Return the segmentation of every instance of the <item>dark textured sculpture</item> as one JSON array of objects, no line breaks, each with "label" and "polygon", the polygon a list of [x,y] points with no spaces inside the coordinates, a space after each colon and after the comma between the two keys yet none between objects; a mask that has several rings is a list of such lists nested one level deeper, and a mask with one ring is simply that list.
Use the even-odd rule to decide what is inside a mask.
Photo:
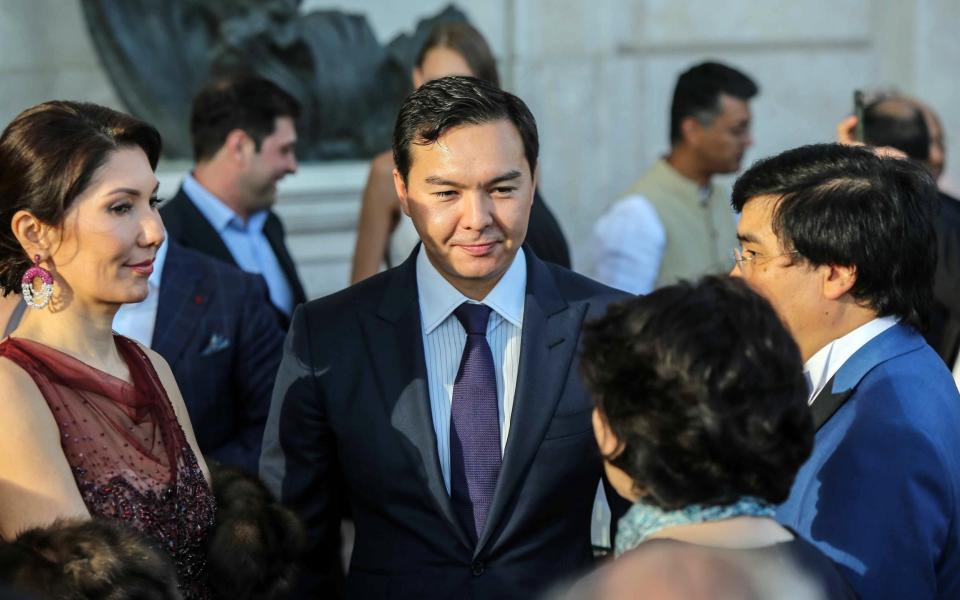
[{"label": "dark textured sculpture", "polygon": [[436,23],[466,19],[463,13],[452,6],[418,24],[414,34],[399,36],[385,46],[377,41],[365,17],[338,11],[300,12],[300,0],[83,0],[83,10],[95,47],[121,99],[131,113],[156,125],[163,134],[165,155],[170,158],[192,158],[188,124],[192,98],[202,86],[219,76],[246,70],[271,79],[299,100],[303,109],[298,125],[299,138],[298,156],[305,160],[367,158],[387,148],[397,108],[411,88],[410,75],[417,50]]}]

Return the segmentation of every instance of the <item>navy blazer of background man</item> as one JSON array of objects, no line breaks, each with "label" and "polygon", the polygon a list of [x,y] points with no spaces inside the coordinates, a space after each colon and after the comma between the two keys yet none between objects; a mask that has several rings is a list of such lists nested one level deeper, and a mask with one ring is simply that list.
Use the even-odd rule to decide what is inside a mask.
[{"label": "navy blazer of background man", "polygon": [[206,457],[256,473],[271,393],[282,352],[283,332],[279,327],[262,278],[169,241],[160,286],[159,303],[151,346],[168,361],[183,397],[201,450]]},{"label": "navy blazer of background man", "polygon": [[[340,507],[346,501],[357,529],[346,587],[348,597],[368,599],[533,598],[560,578],[572,576],[592,566],[591,515],[602,466],[592,429],[592,401],[580,380],[577,355],[581,326],[625,294],[537,258],[523,243],[536,184],[537,136],[534,118],[520,99],[474,78],[448,77],[424,84],[407,99],[399,113],[394,142],[396,164],[394,178],[401,206],[417,228],[422,242],[404,264],[296,309],[287,339],[264,439],[261,474],[268,486],[305,519],[309,547],[300,599],[335,595]],[[485,334],[468,329],[486,323]]]},{"label": "navy blazer of background man", "polygon": [[[169,237],[184,247],[190,248],[239,268],[233,256],[218,233],[181,188],[171,199],[163,204],[160,211]],[[271,246],[293,294],[294,305],[298,305],[306,301],[306,295],[296,269],[295,264],[285,244],[283,224],[273,211],[269,211],[263,232]],[[284,330],[288,324],[288,317],[275,309],[277,321]]]}]

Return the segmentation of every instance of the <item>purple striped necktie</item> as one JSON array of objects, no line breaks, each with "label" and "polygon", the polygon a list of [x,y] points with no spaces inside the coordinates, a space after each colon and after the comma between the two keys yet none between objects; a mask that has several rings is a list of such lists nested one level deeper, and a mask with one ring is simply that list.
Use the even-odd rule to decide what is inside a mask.
[{"label": "purple striped necktie", "polygon": [[493,356],[486,338],[486,331],[491,309],[481,304],[462,303],[453,313],[466,331],[467,337],[461,361],[453,386],[450,435],[451,483],[450,489],[452,503],[463,525],[479,538],[483,530],[492,500],[501,464],[501,447],[496,379]]}]

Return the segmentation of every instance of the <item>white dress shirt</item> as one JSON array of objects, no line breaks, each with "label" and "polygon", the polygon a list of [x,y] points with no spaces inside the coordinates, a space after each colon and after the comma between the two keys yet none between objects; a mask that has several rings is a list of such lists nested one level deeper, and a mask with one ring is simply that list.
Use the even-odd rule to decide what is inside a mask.
[{"label": "white dress shirt", "polygon": [[642,195],[636,194],[625,197],[619,201],[597,221],[594,227],[593,247],[602,249],[594,262],[594,278],[607,285],[634,294],[647,294],[653,290],[660,271],[660,267],[667,241],[666,231],[656,210],[650,201]]},{"label": "white dress shirt", "polygon": [[142,302],[122,305],[115,315],[113,322],[113,330],[122,335],[137,341],[147,347],[151,346],[159,303],[159,296],[162,274],[168,247],[168,243],[165,240],[158,250],[153,265],[153,271],[148,279],[148,296]]},{"label": "white dress shirt", "polygon": [[[451,285],[434,267],[421,246],[416,261],[416,271],[429,395],[433,422],[437,439],[439,460],[446,488],[450,491],[450,453],[449,438],[453,388],[468,335],[452,312],[464,302],[473,302]],[[520,249],[506,272],[481,303],[492,309],[487,327],[486,338],[492,352],[495,368],[500,429],[501,454],[505,447],[509,432],[518,372],[527,275],[524,252]]]},{"label": "white dress shirt", "polygon": [[854,354],[871,340],[896,324],[899,319],[893,316],[888,316],[874,319],[843,336],[832,341],[815,353],[804,365],[804,373],[810,392],[808,403],[812,405],[816,397],[835,374]]}]

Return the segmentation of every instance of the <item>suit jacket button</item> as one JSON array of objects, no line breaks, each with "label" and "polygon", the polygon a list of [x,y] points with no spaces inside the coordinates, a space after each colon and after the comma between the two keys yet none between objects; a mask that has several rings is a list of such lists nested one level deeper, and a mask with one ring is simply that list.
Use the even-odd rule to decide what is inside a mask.
[{"label": "suit jacket button", "polygon": [[471,566],[471,571],[474,576],[478,576],[482,574],[485,569],[485,565],[479,561],[475,561]]}]

